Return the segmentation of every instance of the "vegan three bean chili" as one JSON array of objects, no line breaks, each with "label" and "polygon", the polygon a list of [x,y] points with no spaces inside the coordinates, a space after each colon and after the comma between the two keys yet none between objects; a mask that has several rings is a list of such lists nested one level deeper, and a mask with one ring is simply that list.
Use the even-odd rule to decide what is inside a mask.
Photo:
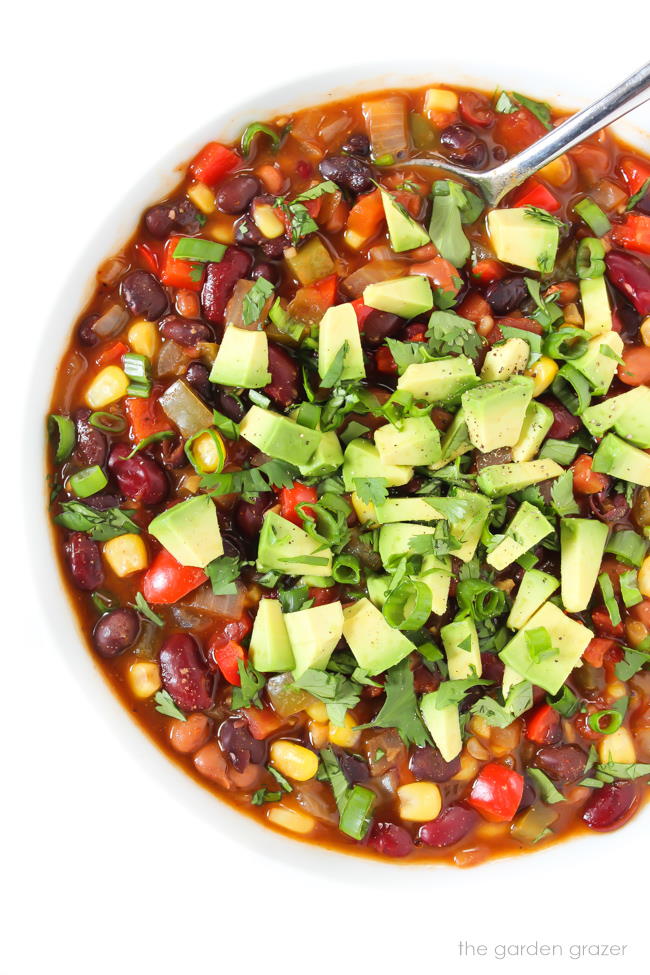
[{"label": "vegan three bean chili", "polygon": [[249,126],[236,146],[210,142],[194,157],[174,194],[147,210],[128,245],[99,269],[97,291],[76,328],[60,370],[49,417],[51,509],[65,575],[93,652],[127,705],[163,748],[216,793],[280,831],[333,847],[377,856],[446,859],[464,867],[505,852],[534,849],[570,832],[617,829],[639,809],[650,771],[650,216],[650,161],[603,132],[551,163],[490,212],[471,190],[441,172],[417,170],[408,159],[434,151],[471,168],[482,169],[524,149],[559,120],[549,106],[516,93],[432,88],[374,93]]}]

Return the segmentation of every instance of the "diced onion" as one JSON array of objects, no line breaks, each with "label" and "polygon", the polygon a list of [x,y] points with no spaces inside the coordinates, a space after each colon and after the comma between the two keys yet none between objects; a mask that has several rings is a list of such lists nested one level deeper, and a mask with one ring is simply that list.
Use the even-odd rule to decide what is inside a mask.
[{"label": "diced onion", "polygon": [[125,326],[129,319],[128,313],[122,306],[115,304],[102,314],[98,320],[93,324],[92,329],[97,336],[103,339],[109,338],[119,333]]},{"label": "diced onion", "polygon": [[172,340],[166,340],[163,345],[157,359],[156,368],[156,373],[158,377],[165,378],[184,375],[191,360],[185,349]]},{"label": "diced onion", "polygon": [[371,261],[349,275],[343,280],[342,284],[347,293],[354,298],[361,296],[365,288],[369,285],[399,276],[406,266],[405,262],[396,260],[386,261]]},{"label": "diced onion", "polygon": [[226,595],[216,595],[213,591],[209,581],[196,590],[183,604],[187,608],[207,613],[211,615],[229,620],[239,620],[243,612],[245,600],[245,586],[239,582],[235,583],[237,590],[236,594]]},{"label": "diced onion", "polygon": [[375,160],[390,156],[397,160],[406,153],[408,146],[408,132],[406,101],[400,94],[376,100],[364,102],[362,106],[362,112],[366,122],[372,146],[372,153]]}]

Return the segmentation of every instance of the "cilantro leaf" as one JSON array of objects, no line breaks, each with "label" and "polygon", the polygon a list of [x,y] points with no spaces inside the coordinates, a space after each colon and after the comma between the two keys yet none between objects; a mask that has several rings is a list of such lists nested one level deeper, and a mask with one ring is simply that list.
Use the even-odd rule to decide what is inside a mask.
[{"label": "cilantro leaf", "polygon": [[107,541],[126,533],[140,533],[140,526],[130,518],[128,513],[117,507],[108,508],[102,511],[94,509],[78,501],[62,502],[61,513],[55,517],[54,521],[71,531],[78,531],[86,533],[95,541]]},{"label": "cilantro leaf", "polygon": [[162,618],[152,610],[145,598],[141,592],[137,592],[134,600],[135,606],[142,616],[158,627],[164,627],[164,622]]},{"label": "cilantro leaf", "polygon": [[630,197],[629,201],[626,207],[626,212],[632,210],[646,195],[650,189],[650,176],[643,184],[639,190],[634,195]]},{"label": "cilantro leaf", "polygon": [[274,292],[274,287],[266,278],[260,277],[253,284],[243,299],[242,308],[242,318],[244,325],[250,325],[260,319],[263,311],[264,306],[267,300]]},{"label": "cilantro leaf", "polygon": [[205,474],[201,479],[201,485],[210,495],[220,495],[238,493],[250,497],[268,491],[270,487],[291,487],[300,474],[299,469],[279,460],[271,460],[258,467],[224,473]]},{"label": "cilantro leaf", "polygon": [[539,790],[542,801],[548,804],[553,804],[565,801],[565,797],[555,786],[546,774],[540,769],[531,767],[527,769],[527,774],[533,779]]},{"label": "cilantro leaf", "polygon": [[363,502],[370,504],[380,505],[384,503],[388,497],[387,484],[387,479],[383,477],[353,477],[356,492]]},{"label": "cilantro leaf", "polygon": [[325,373],[321,378],[321,385],[326,388],[331,389],[340,382],[345,363],[345,359],[349,349],[349,343],[345,340],[336,353],[331,363]]},{"label": "cilantro leaf", "polygon": [[349,784],[344,774],[341,769],[337,758],[332,748],[330,747],[321,750],[320,755],[327,778],[331,785],[337,807],[341,813],[347,799]]},{"label": "cilantro leaf", "polygon": [[336,183],[331,180],[326,180],[306,190],[297,196],[295,198],[294,202],[301,202],[307,200],[313,200],[327,194],[331,194],[337,192],[339,188]]},{"label": "cilantro leaf", "polygon": [[252,705],[262,709],[262,703],[258,697],[266,682],[266,678],[254,668],[252,664],[245,664],[241,658],[238,662],[238,669],[242,686],[232,688],[232,699],[231,706],[233,710],[250,707]]},{"label": "cilantro leaf", "polygon": [[508,726],[518,717],[530,708],[533,702],[532,693],[532,685],[526,681],[522,681],[512,687],[503,705],[487,695],[480,699],[470,709],[472,714],[483,717],[490,726],[504,728]]},{"label": "cilantro leaf", "polygon": [[469,690],[477,686],[490,685],[492,681],[475,677],[462,678],[464,679],[447,680],[442,682],[435,693],[436,694],[435,703],[436,709],[441,710],[452,704],[459,704],[464,698]]},{"label": "cilantro leaf", "polygon": [[638,763],[622,763],[608,762],[599,764],[596,766],[598,778],[608,782],[617,779],[631,780],[643,777],[650,774],[650,764]]},{"label": "cilantro leaf", "polygon": [[234,581],[239,578],[241,570],[241,565],[237,556],[227,556],[223,555],[215,559],[206,566],[204,570],[208,576],[212,586],[212,590],[215,595],[234,595],[238,591]]},{"label": "cilantro leaf", "polygon": [[562,229],[566,227],[566,223],[555,217],[545,209],[529,205],[524,207],[525,215],[534,219],[540,222],[552,225]]},{"label": "cilantro leaf", "polygon": [[477,355],[484,344],[484,340],[477,331],[473,323],[452,312],[439,310],[431,314],[426,335],[428,339],[428,350],[430,354],[443,356],[450,354],[458,355],[462,354],[471,358]]},{"label": "cilantro leaf", "polygon": [[274,792],[270,791],[265,788],[262,788],[255,791],[251,797],[251,804],[255,806],[259,806],[267,803],[280,801],[282,798],[282,792]]},{"label": "cilantro leaf", "polygon": [[567,470],[556,479],[551,488],[551,500],[553,508],[560,517],[573,514],[579,514],[580,509],[575,499],[573,491],[573,474],[571,470]]},{"label": "cilantro leaf", "polygon": [[297,586],[287,590],[278,590],[277,596],[280,602],[281,608],[284,613],[290,613],[309,608],[313,605],[314,600],[309,598],[309,591],[307,585],[303,586]]},{"label": "cilantro leaf", "polygon": [[154,696],[154,700],[156,703],[155,710],[164,715],[184,722],[187,721],[186,715],[180,710],[171,697],[167,690],[158,690]]},{"label": "cilantro leaf", "polygon": [[386,343],[397,366],[400,376],[407,369],[409,365],[422,363],[432,361],[433,357],[429,354],[426,344],[422,342],[405,342],[390,338],[386,338]]},{"label": "cilantro leaf", "polygon": [[548,130],[552,130],[552,123],[551,108],[548,103],[534,100],[513,91],[512,95],[518,102],[535,116]]},{"label": "cilantro leaf", "polygon": [[301,676],[295,679],[294,686],[307,691],[326,705],[328,716],[333,725],[339,727],[344,724],[346,712],[356,706],[360,699],[360,688],[342,674],[307,669]]},{"label": "cilantro leaf", "polygon": [[525,631],[527,649],[530,656],[534,663],[538,664],[543,660],[558,653],[553,647],[551,636],[546,627],[540,626]]},{"label": "cilantro leaf", "polygon": [[421,719],[414,689],[413,675],[407,657],[403,661],[388,670],[384,687],[386,699],[380,711],[372,722],[362,727],[374,727],[395,728],[407,746],[412,743],[421,746],[430,743],[430,737]]}]

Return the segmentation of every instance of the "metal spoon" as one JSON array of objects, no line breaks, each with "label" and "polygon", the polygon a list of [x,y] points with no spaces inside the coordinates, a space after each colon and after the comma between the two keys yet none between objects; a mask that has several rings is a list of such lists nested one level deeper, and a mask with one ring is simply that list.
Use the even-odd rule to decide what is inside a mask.
[{"label": "metal spoon", "polygon": [[589,136],[650,99],[650,61],[608,93],[586,108],[566,120],[519,154],[490,170],[474,171],[439,158],[419,158],[407,161],[409,165],[427,166],[443,170],[461,178],[477,189],[489,205],[495,205],[509,192],[548,163]]}]

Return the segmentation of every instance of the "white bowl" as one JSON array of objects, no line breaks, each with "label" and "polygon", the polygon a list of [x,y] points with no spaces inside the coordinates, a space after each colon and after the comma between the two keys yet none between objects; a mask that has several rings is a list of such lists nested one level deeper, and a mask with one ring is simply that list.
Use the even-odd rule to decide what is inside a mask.
[{"label": "white bowl", "polygon": [[[43,438],[34,436],[35,423],[47,414],[52,386],[42,371],[62,356],[73,323],[94,290],[96,268],[130,236],[142,211],[170,191],[179,180],[178,167],[210,139],[235,140],[247,122],[344,97],[350,94],[395,86],[409,87],[438,82],[471,86],[490,91],[502,84],[568,109],[581,106],[603,92],[585,78],[562,82],[538,70],[532,60],[530,68],[511,70],[472,59],[475,70],[470,75],[454,62],[396,64],[389,72],[382,66],[347,69],[298,80],[225,111],[190,136],[186,136],[148,170],[123,199],[117,201],[112,215],[98,228],[89,227],[89,236],[54,307],[39,350],[31,386],[30,411],[24,431],[26,534],[30,543],[37,590],[47,602],[46,613],[52,638],[70,670],[126,749],[141,760],[144,768],[209,822],[226,842],[234,839],[263,854],[311,871],[318,871],[341,880],[374,884],[391,870],[390,884],[404,883],[413,894],[417,883],[431,881],[431,870],[444,872],[444,884],[466,886],[467,874],[444,865],[411,863],[343,855],[275,833],[248,816],[243,815],[200,786],[169,759],[136,724],[110,688],[82,638],[58,568],[54,552],[42,479],[33,476],[35,471],[42,471],[45,453]],[[543,859],[545,872],[560,867],[581,872],[584,881],[586,869],[595,863],[595,856],[615,853],[624,842],[627,850],[640,843],[648,816],[647,810],[622,829],[604,836],[583,835],[522,857],[490,861],[481,868],[495,883],[512,877],[514,871],[539,869]],[[646,105],[633,114],[634,124],[620,122],[616,129],[627,141],[647,149],[650,141],[638,125],[650,126],[650,107]]]}]

